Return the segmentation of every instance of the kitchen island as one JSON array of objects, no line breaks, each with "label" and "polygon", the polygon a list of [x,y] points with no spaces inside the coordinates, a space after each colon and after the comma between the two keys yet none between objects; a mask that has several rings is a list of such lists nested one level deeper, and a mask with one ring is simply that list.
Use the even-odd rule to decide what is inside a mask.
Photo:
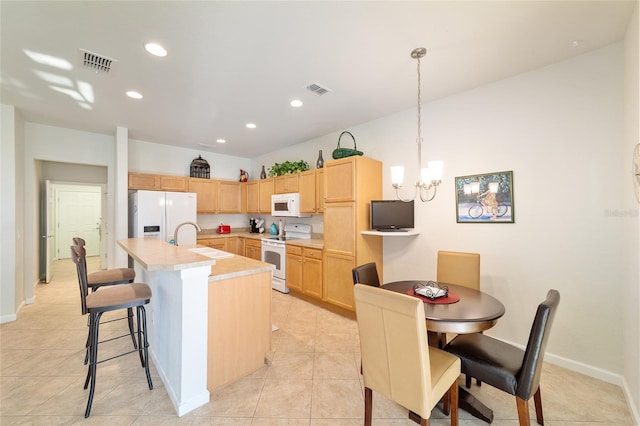
[{"label": "kitchen island", "polygon": [[187,247],[177,247],[153,238],[129,238],[117,242],[133,258],[137,282],[146,282],[152,289],[152,298],[147,310],[149,349],[157,370],[179,417],[208,402],[210,392],[260,368],[271,345],[271,287],[272,265],[240,256],[214,259],[192,251]]}]

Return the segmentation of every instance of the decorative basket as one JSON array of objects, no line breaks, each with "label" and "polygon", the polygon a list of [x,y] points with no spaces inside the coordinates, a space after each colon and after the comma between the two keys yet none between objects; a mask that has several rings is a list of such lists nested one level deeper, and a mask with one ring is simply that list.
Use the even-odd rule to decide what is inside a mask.
[{"label": "decorative basket", "polygon": [[[347,131],[343,131],[339,137],[337,148],[333,151],[332,155],[334,159],[338,159],[357,155],[361,156],[364,155],[362,151],[357,150],[356,142],[354,137],[351,133]],[[348,134],[353,139],[354,143],[354,148],[340,148],[340,141],[343,135]]]}]

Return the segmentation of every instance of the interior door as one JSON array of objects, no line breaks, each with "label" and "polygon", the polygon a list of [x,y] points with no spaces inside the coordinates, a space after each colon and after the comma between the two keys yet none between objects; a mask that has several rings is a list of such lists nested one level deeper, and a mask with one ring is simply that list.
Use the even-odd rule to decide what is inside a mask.
[{"label": "interior door", "polygon": [[68,186],[63,186],[57,189],[57,230],[56,234],[57,258],[62,259],[71,257],[68,248],[74,236],[82,237],[86,243],[85,247],[87,256],[99,256],[100,250],[101,194],[100,187]]}]

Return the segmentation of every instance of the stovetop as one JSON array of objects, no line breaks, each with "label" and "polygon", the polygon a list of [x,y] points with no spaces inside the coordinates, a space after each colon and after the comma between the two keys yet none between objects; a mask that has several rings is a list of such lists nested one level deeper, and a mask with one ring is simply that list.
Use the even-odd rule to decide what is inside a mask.
[{"label": "stovetop", "polygon": [[273,235],[264,237],[260,240],[267,241],[279,241],[284,242],[292,240],[303,239],[311,239],[311,232],[312,228],[311,225],[303,224],[299,224],[293,223],[291,224],[285,224],[284,229],[285,235],[283,236]]}]

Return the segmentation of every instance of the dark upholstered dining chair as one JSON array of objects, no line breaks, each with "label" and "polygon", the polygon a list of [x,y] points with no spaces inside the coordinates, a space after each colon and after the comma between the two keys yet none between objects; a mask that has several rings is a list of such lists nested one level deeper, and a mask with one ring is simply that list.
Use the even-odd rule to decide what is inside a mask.
[{"label": "dark upholstered dining chair", "polygon": [[559,304],[560,296],[558,290],[549,290],[545,301],[539,304],[536,313],[525,350],[479,333],[473,334],[457,335],[443,350],[460,357],[462,364],[462,373],[475,377],[489,385],[515,396],[520,426],[530,425],[528,402],[533,395],[537,422],[543,426],[543,414],[540,387],[540,379],[545,351],[551,328]]},{"label": "dark upholstered dining chair", "polygon": [[[90,385],[90,389],[85,414],[85,418],[89,417],[92,405],[95,389],[97,364],[128,354],[138,352],[142,366],[145,370],[149,390],[153,389],[149,368],[148,347],[145,305],[149,303],[152,295],[151,290],[147,284],[135,283],[110,286],[91,293],[88,292],[86,265],[86,253],[84,247],[71,245],[71,258],[76,265],[81,297],[82,315],[89,314],[89,336],[88,340],[89,364],[84,389]],[[128,334],[110,338],[100,343],[99,336],[100,319],[104,313],[121,309],[137,309],[137,347],[133,350],[98,361],[98,344],[110,342],[116,339],[129,336]]]},{"label": "dark upholstered dining chair", "polygon": [[375,262],[371,262],[352,269],[352,273],[354,285],[358,283],[364,284],[376,287],[379,287],[380,285],[377,269]]},{"label": "dark upholstered dining chair", "polygon": [[460,359],[428,344],[427,330],[425,326],[425,313],[422,300],[405,294],[391,292],[383,289],[357,283],[354,287],[354,297],[362,358],[363,378],[365,393],[365,426],[371,426],[373,390],[421,417],[421,426],[428,426],[432,408],[444,397],[444,414],[450,414],[451,425],[456,426],[458,422],[458,390],[457,379],[460,374]]}]

